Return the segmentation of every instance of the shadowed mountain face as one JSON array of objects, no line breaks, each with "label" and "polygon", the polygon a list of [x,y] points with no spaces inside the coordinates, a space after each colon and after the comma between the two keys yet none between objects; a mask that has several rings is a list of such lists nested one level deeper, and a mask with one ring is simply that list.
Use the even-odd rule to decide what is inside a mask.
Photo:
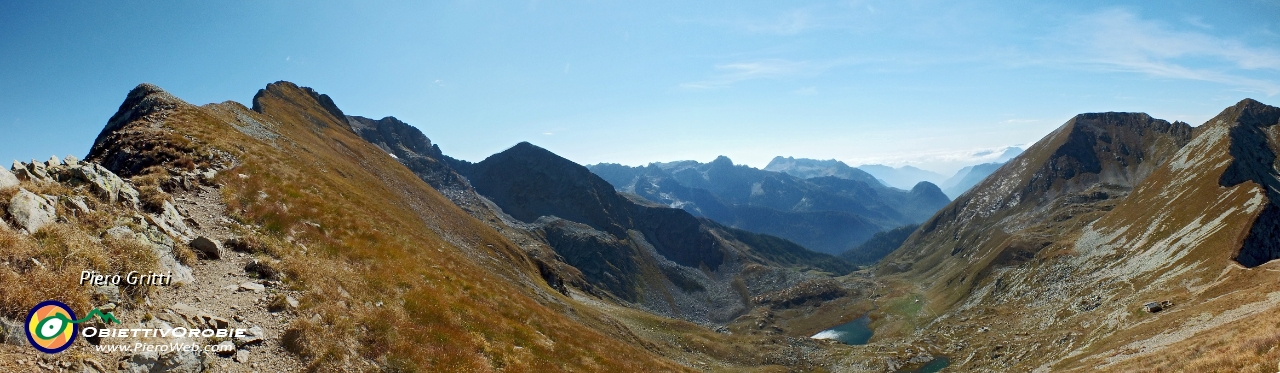
[{"label": "shadowed mountain face", "polygon": [[[844,172],[859,180],[830,175],[804,179],[784,173],[761,170],[734,164],[726,157],[720,157],[707,164],[690,161],[651,164],[644,167],[631,167],[613,164],[601,164],[589,166],[592,171],[607,180],[620,191],[631,193],[653,202],[685,210],[735,228],[782,237],[821,252],[838,254],[856,246],[877,232],[922,221],[950,201],[931,183],[921,183],[908,191],[887,187],[877,182],[864,172],[837,164],[829,165],[835,174]],[[788,159],[774,161],[780,168]]]},{"label": "shadowed mountain face", "polygon": [[[1057,370],[1068,366],[1125,370],[1142,365],[1142,356],[1188,339],[1215,340],[1220,333],[1196,333],[1211,327],[1239,331],[1255,328],[1245,320],[1280,305],[1280,293],[1274,293],[1274,259],[1280,258],[1276,201],[1280,178],[1276,173],[1280,109],[1245,99],[1194,130],[1184,123],[1171,123],[1134,113],[1080,114],[1002,167],[923,224],[878,266],[880,273],[921,285],[940,317],[952,320],[951,333],[969,333],[983,326],[966,320],[985,314],[1019,314],[1001,327],[1005,333],[1026,333],[1023,345],[1003,347],[1002,355],[1038,354],[1037,361],[1000,359],[971,362],[959,369]],[[1175,310],[1151,316],[1140,310],[1142,303],[1171,299]],[[1059,350],[1029,349],[1024,345],[1049,344],[1064,337],[1072,344]],[[1182,323],[1190,315],[1224,315],[1204,323]],[[1077,325],[1100,325],[1095,329],[1078,329]],[[970,341],[980,344],[989,338],[977,337]]]},{"label": "shadowed mountain face", "polygon": [[1245,267],[1254,267],[1275,259],[1280,259],[1280,173],[1276,156],[1280,149],[1280,110],[1251,100],[1247,100],[1229,110],[1228,117],[1221,119],[1225,122],[1232,116],[1236,124],[1228,131],[1232,141],[1229,150],[1232,162],[1218,180],[1221,187],[1234,187],[1248,183],[1266,190],[1266,199],[1270,201],[1254,221],[1235,259]]},{"label": "shadowed mountain face", "polygon": [[[1054,222],[1105,211],[1190,140],[1192,128],[1184,123],[1170,123],[1137,113],[1100,113],[1078,115],[993,174],[927,221],[903,246],[910,249],[896,252],[887,259],[885,268],[909,269],[914,273],[935,275],[938,268],[953,268],[942,264],[950,257],[987,263],[1014,263],[1032,258],[1037,251],[1055,241],[1074,226],[1060,226]],[[972,275],[987,272],[982,268],[971,268],[964,274],[953,274],[955,285],[972,282]],[[926,241],[946,246],[946,250],[929,250],[933,246]]]},{"label": "shadowed mountain face", "polygon": [[543,216],[553,216],[587,225],[595,229],[607,232],[616,237],[625,237],[628,230],[639,230],[662,255],[682,265],[692,267],[707,266],[715,270],[723,260],[723,254],[713,248],[717,245],[710,233],[701,230],[700,223],[691,215],[673,209],[655,208],[637,205],[617,194],[609,184],[583,167],[527,142],[523,142],[505,151],[494,155],[476,164],[468,177],[478,192],[492,200],[507,213],[523,222],[532,222]]},{"label": "shadowed mountain face", "polygon": [[[446,157],[420,130],[389,117],[377,121],[359,117],[347,117],[353,130],[400,161],[467,211],[528,249],[549,284],[564,284],[591,292],[602,291],[655,312],[702,322],[723,322],[745,310],[738,294],[724,289],[731,284],[715,278],[732,279],[744,262],[783,267],[813,268],[835,273],[846,273],[854,267],[832,256],[812,252],[784,240],[731,229],[700,220],[682,210],[631,201],[583,167],[529,143],[522,143],[475,164]],[[701,270],[720,273],[711,278]],[[547,253],[541,247],[550,247],[555,251]]]},{"label": "shadowed mountain face", "polygon": [[394,117],[387,117],[377,120],[356,116],[347,116],[347,122],[358,135],[393,156],[438,190],[465,188],[465,183],[461,178],[447,163],[446,158],[438,147],[432,143],[421,131],[400,121]]}]

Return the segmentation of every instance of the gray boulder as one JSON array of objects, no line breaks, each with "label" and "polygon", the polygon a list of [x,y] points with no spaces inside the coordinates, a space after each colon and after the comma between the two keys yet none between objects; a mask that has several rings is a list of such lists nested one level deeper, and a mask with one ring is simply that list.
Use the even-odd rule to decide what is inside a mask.
[{"label": "gray boulder", "polygon": [[131,239],[135,237],[135,233],[127,227],[123,226],[119,226],[108,229],[104,234],[104,237],[108,237],[118,239]]},{"label": "gray boulder", "polygon": [[23,323],[15,320],[9,320],[4,318],[0,318],[0,343],[22,346],[26,346],[28,342],[27,342],[23,328]]},{"label": "gray boulder", "polygon": [[204,236],[200,236],[190,242],[189,244],[202,258],[217,260],[221,259],[222,253],[222,249],[219,243]]},{"label": "gray boulder", "polygon": [[23,189],[11,199],[8,209],[9,214],[12,218],[14,222],[31,233],[38,231],[42,227],[56,221],[56,210],[45,198],[30,192]]},{"label": "gray boulder", "polygon": [[184,285],[194,283],[195,279],[192,270],[188,267],[178,262],[172,255],[172,248],[160,245],[152,244],[153,251],[159,259],[157,264],[161,273],[172,273],[172,284]]},{"label": "gray boulder", "polygon": [[219,348],[217,352],[220,356],[229,357],[233,355],[237,352],[237,348],[232,341],[230,340],[219,343]]},{"label": "gray boulder", "polygon": [[257,345],[263,343],[267,337],[265,330],[259,326],[253,326],[247,330],[244,336],[234,338],[234,341],[237,346],[241,347]]},{"label": "gray boulder", "polygon": [[192,270],[188,267],[178,262],[173,255],[173,242],[171,238],[153,227],[148,228],[139,234],[135,234],[134,237],[145,244],[150,245],[154,253],[158,259],[158,273],[172,273],[172,283],[176,285],[182,285],[194,283],[195,279]]},{"label": "gray boulder", "polygon": [[77,210],[82,213],[87,214],[93,212],[87,205],[85,197],[79,196],[72,196],[68,198],[68,203]]},{"label": "gray boulder", "polygon": [[135,208],[139,202],[139,194],[131,185],[107,169],[95,163],[86,164],[71,166],[68,172],[73,180],[88,183],[92,191],[112,203],[123,202]]},{"label": "gray boulder", "polygon": [[168,200],[163,203],[163,211],[158,215],[147,215],[146,219],[157,227],[166,234],[175,238],[180,239],[184,242],[192,239],[190,237],[195,236],[195,232],[185,223],[185,219]]},{"label": "gray boulder", "polygon": [[13,173],[8,170],[0,169],[0,189],[15,187],[19,185],[19,180]]},{"label": "gray boulder", "polygon": [[43,162],[32,160],[30,163],[26,164],[28,172],[30,170],[31,175],[37,179],[43,181],[47,181],[51,180],[51,179],[47,171],[47,165]]}]

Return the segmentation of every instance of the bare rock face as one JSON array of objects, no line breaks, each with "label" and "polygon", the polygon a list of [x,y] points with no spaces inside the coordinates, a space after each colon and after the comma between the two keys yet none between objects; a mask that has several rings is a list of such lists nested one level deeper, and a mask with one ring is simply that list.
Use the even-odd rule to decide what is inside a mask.
[{"label": "bare rock face", "polygon": [[195,280],[192,270],[188,267],[180,263],[173,257],[171,248],[160,245],[151,246],[159,259],[158,265],[161,271],[172,273],[173,277],[171,281],[175,284],[189,284],[194,282]]},{"label": "bare rock face", "polygon": [[139,194],[134,187],[114,173],[98,164],[94,163],[79,162],[69,156],[67,165],[55,168],[53,173],[61,180],[76,184],[82,183],[87,184],[94,193],[111,203],[122,202],[131,207],[137,208],[139,201]]},{"label": "bare rock face", "polygon": [[19,180],[13,173],[8,170],[0,169],[0,189],[15,187],[19,185]]},{"label": "bare rock face", "polygon": [[11,199],[8,209],[10,215],[16,224],[30,232],[35,232],[44,226],[56,221],[56,210],[47,200],[35,194],[23,189]]},{"label": "bare rock face", "polygon": [[185,217],[180,213],[176,209],[168,200],[163,203],[163,212],[156,216],[148,215],[146,217],[150,223],[155,225],[167,235],[185,240],[190,240],[195,234],[193,230],[185,224]]}]

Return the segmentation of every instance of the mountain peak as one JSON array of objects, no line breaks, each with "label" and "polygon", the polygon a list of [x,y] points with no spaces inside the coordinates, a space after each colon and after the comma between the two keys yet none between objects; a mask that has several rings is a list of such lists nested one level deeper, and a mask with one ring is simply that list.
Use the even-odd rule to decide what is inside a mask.
[{"label": "mountain peak", "polygon": [[186,103],[153,84],[149,83],[141,83],[131,90],[116,112],[109,120],[102,133],[108,133],[114,131],[123,125],[146,115],[165,110],[175,108]]},{"label": "mountain peak", "polygon": [[933,183],[926,181],[920,181],[909,191],[913,194],[931,193],[935,191],[940,194],[941,190],[938,186]]},{"label": "mountain peak", "polygon": [[346,115],[340,110],[329,96],[320,93],[309,87],[301,87],[291,82],[285,81],[278,81],[267,85],[264,89],[260,89],[255,95],[252,101],[252,110],[259,113],[263,113],[264,109],[263,100],[269,96],[279,98],[299,105],[305,107],[302,102],[297,102],[291,97],[308,97],[316,104],[340,123],[347,123]]},{"label": "mountain peak", "polygon": [[722,155],[720,155],[711,162],[710,163],[710,164],[717,165],[726,165],[731,166],[734,164],[733,163],[729,157]]},{"label": "mountain peak", "polygon": [[162,121],[170,112],[178,108],[191,105],[172,95],[155,85],[148,83],[142,83],[131,90],[114,115],[109,119],[107,124],[95,139],[94,144],[90,151],[90,157],[104,153],[106,149],[113,147],[114,140],[110,140],[114,134],[130,123],[141,120],[152,122]]}]

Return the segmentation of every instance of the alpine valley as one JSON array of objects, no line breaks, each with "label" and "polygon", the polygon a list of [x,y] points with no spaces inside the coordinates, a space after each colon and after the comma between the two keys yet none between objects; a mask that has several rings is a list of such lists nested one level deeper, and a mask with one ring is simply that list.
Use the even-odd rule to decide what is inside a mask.
[{"label": "alpine valley", "polygon": [[[1280,109],[1246,98],[1198,127],[1135,113],[1089,113],[1076,116],[1026,149],[1009,148],[996,162],[971,166],[950,178],[881,166],[851,167],[843,163],[780,156],[761,170],[729,160],[657,162],[637,167],[614,164],[581,165],[525,141],[476,162],[451,158],[420,129],[383,113],[366,117],[344,112],[333,98],[290,82],[275,82],[258,91],[251,101],[192,105],[150,83],[128,92],[85,156],[19,161],[0,173],[0,361],[2,371],[514,371],[914,372],[919,371],[1208,371],[1273,372],[1280,356],[1280,216]],[[238,338],[186,337],[182,342],[229,346],[229,351],[101,352],[96,345],[155,342],[146,337],[82,338],[56,356],[36,352],[24,337],[27,310],[45,299],[59,299],[78,312],[107,310],[127,328],[244,328],[252,334]],[[172,273],[171,286],[79,284],[82,273]],[[849,324],[866,330],[860,342],[841,337]]]}]

